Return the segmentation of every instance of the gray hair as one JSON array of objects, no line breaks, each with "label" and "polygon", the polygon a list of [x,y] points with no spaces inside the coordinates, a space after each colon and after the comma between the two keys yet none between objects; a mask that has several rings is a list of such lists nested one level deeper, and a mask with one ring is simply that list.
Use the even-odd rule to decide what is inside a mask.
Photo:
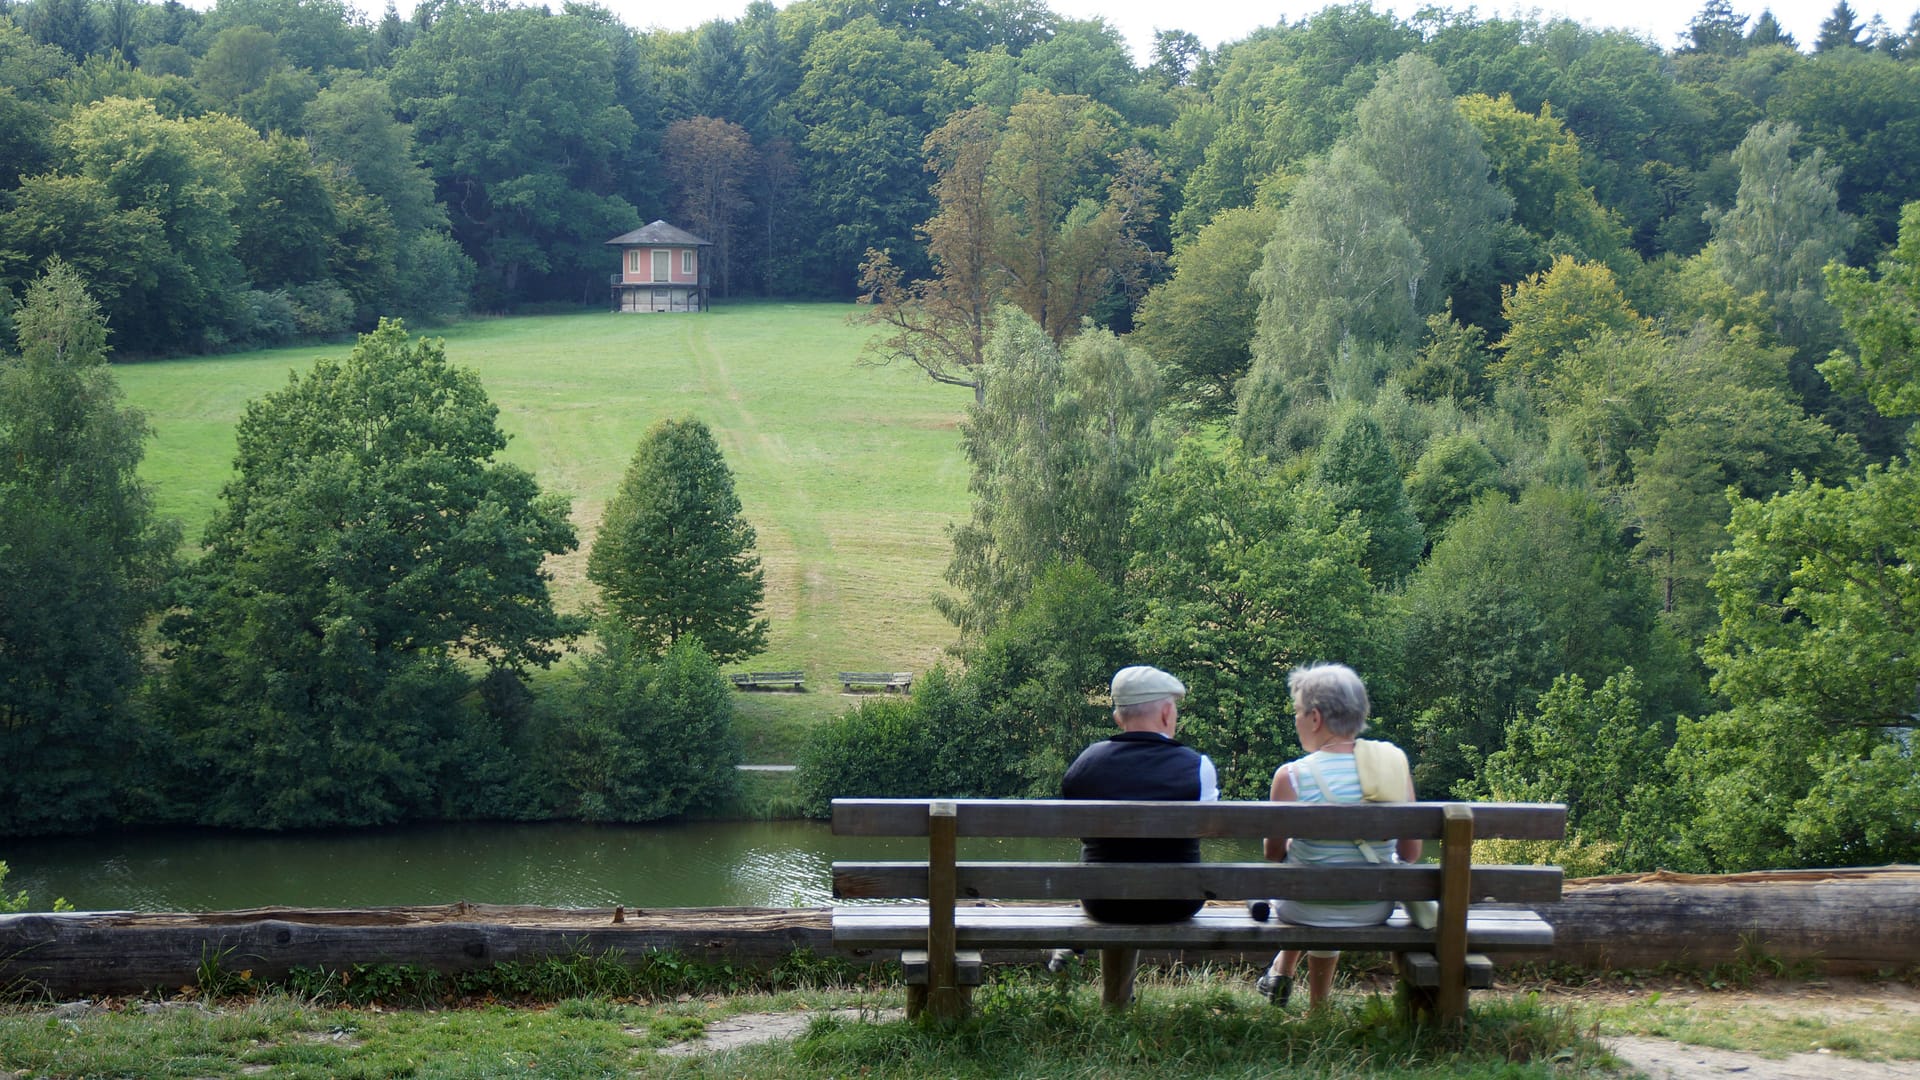
[{"label": "gray hair", "polygon": [[1328,730],[1335,735],[1343,738],[1357,736],[1365,729],[1370,710],[1370,703],[1364,683],[1351,667],[1336,663],[1319,663],[1296,668],[1289,674],[1288,686],[1295,708],[1303,713],[1318,709]]}]

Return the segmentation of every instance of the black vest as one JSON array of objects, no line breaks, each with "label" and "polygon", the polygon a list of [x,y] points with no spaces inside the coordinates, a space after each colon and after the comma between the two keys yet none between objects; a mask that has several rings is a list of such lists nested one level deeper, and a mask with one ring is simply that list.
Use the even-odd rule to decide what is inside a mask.
[{"label": "black vest", "polygon": [[[1098,800],[1196,801],[1201,798],[1201,753],[1154,732],[1123,732],[1087,748],[1068,769],[1061,786],[1062,798]],[[1201,857],[1199,840],[1191,838],[1083,838],[1083,862],[1198,862]]]}]

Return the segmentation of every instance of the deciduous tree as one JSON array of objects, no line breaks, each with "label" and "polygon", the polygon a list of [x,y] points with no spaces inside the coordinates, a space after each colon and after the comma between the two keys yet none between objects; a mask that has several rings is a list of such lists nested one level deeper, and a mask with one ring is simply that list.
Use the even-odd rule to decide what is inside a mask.
[{"label": "deciduous tree", "polygon": [[324,359],[284,388],[249,404],[237,427],[236,473],[206,534],[206,553],[185,577],[174,613],[164,622],[173,661],[166,698],[199,818],[209,824],[281,827],[389,822],[417,811],[430,800],[460,699],[473,685],[456,656],[513,672],[557,658],[556,641],[578,628],[551,608],[544,560],[575,545],[564,498],[542,494],[529,473],[494,459],[507,443],[478,377],[449,363],[441,343],[410,337],[399,323],[385,320],[342,361]]},{"label": "deciduous tree", "polygon": [[1908,417],[1920,414],[1920,201],[1904,207],[1898,245],[1881,263],[1877,277],[1864,269],[1829,265],[1825,272],[1832,301],[1858,352],[1857,358],[1838,351],[1818,369],[1839,392],[1865,393],[1876,409],[1888,417]]},{"label": "deciduous tree", "polygon": [[1337,513],[1357,515],[1368,536],[1363,562],[1373,584],[1389,587],[1397,585],[1418,561],[1425,544],[1425,533],[1409,502],[1399,469],[1380,427],[1364,409],[1351,408],[1335,421],[1315,456],[1312,476],[1330,492]]},{"label": "deciduous tree", "polygon": [[1828,263],[1843,257],[1856,231],[1852,218],[1839,210],[1836,186],[1838,169],[1827,165],[1824,153],[1816,147],[1797,163],[1792,156],[1799,132],[1796,125],[1755,124],[1732,157],[1740,173],[1739,193],[1731,210],[1711,210],[1706,216],[1714,231],[1708,252],[1723,277],[1741,293],[1763,293],[1777,337],[1807,354],[1823,356],[1836,342],[1838,322],[1826,299],[1822,270]]},{"label": "deciduous tree", "polygon": [[119,805],[116,796],[146,742],[128,693],[143,674],[140,629],[158,604],[178,530],[156,519],[149,489],[137,476],[148,428],[141,412],[121,406],[117,384],[108,366],[105,321],[74,270],[57,261],[28,290],[25,304],[16,315],[20,352],[0,359],[0,758],[0,834],[82,830],[108,821]]},{"label": "deciduous tree", "polygon": [[1170,464],[1143,487],[1133,521],[1135,543],[1127,603],[1137,622],[1134,651],[1179,674],[1190,690],[1183,712],[1182,738],[1211,755],[1218,766],[1223,797],[1261,798],[1275,767],[1294,755],[1285,679],[1291,667],[1333,656],[1378,676],[1389,654],[1377,625],[1378,601],[1361,566],[1367,540],[1357,519],[1337,514],[1330,496],[1316,485],[1291,483],[1266,461],[1234,451],[1221,455],[1189,439]]},{"label": "deciduous tree", "polygon": [[1112,588],[1120,588],[1131,549],[1128,523],[1137,487],[1165,452],[1154,419],[1161,392],[1152,360],[1104,330],[1082,333],[1062,352],[1032,319],[1016,309],[1001,309],[988,350],[989,375],[985,402],[972,409],[962,428],[962,445],[970,463],[971,519],[953,530],[954,551],[946,577],[961,593],[935,599],[946,618],[969,634],[991,630],[1026,599],[1040,573],[1050,564],[1081,561]]},{"label": "deciduous tree", "polygon": [[721,296],[731,295],[731,271],[735,232],[751,204],[746,194],[747,180],[757,167],[756,154],[745,127],[709,116],[698,116],[668,125],[662,147],[663,164],[667,180],[675,187],[680,223],[697,235],[712,241]]},{"label": "deciduous tree", "polygon": [[1177,249],[1172,257],[1173,276],[1148,293],[1136,316],[1135,339],[1178,374],[1184,393],[1216,411],[1230,408],[1234,387],[1250,366],[1259,299],[1252,280],[1277,225],[1278,213],[1262,207],[1224,210],[1188,243]]},{"label": "deciduous tree", "polygon": [[659,656],[620,626],[602,628],[599,650],[584,661],[579,691],[568,699],[568,713],[545,732],[539,759],[555,812],[579,820],[639,822],[671,817],[718,804],[735,789],[741,744],[734,728],[732,690],[711,657],[690,637],[683,638]]}]

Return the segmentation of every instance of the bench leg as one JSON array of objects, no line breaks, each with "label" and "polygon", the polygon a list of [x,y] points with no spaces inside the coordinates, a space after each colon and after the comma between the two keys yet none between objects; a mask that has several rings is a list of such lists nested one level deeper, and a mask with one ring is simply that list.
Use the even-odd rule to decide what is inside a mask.
[{"label": "bench leg", "polygon": [[1395,958],[1400,993],[1399,1008],[1403,1020],[1411,1023],[1432,1022],[1437,1004],[1435,988],[1418,986],[1408,959],[1408,954],[1398,953]]},{"label": "bench leg", "polygon": [[1137,949],[1121,947],[1102,947],[1101,952],[1102,1002],[1105,1007],[1115,1010],[1125,1008],[1132,1000],[1138,960]]}]

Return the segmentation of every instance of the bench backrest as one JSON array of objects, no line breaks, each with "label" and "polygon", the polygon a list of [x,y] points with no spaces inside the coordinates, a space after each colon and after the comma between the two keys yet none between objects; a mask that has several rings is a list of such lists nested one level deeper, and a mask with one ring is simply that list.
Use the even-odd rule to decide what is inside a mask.
[{"label": "bench backrest", "polygon": [[[1069,900],[1092,896],[1120,899],[1199,898],[1225,900],[1287,896],[1297,899],[1400,900],[1446,899],[1451,888],[1473,901],[1540,903],[1559,898],[1562,876],[1558,867],[1469,865],[1472,838],[1554,839],[1564,834],[1565,808],[1558,804],[1481,804],[1403,803],[1330,806],[1263,802],[1196,803],[1059,800],[943,800],[835,799],[833,832],[842,835],[930,837],[930,854],[927,862],[835,862],[833,895],[843,898],[926,897]],[[1262,837],[1272,835],[1333,839],[1400,837],[1447,840],[1456,850],[1442,849],[1442,865],[1343,865],[1337,868],[1292,866],[1263,862],[1206,862],[1195,864],[1094,864],[1048,861],[957,861],[951,845],[956,837]]]},{"label": "bench backrest", "polygon": [[928,836],[931,807],[940,802],[953,807],[956,835],[990,837],[1155,837],[1256,838],[1274,835],[1316,839],[1348,839],[1356,837],[1442,838],[1447,806],[1467,806],[1472,812],[1474,838],[1557,839],[1564,835],[1566,811],[1564,805],[1525,803],[1372,803],[1337,805],[1264,802],[1169,802],[1080,800],[902,799],[834,799],[832,829],[837,836]]}]

